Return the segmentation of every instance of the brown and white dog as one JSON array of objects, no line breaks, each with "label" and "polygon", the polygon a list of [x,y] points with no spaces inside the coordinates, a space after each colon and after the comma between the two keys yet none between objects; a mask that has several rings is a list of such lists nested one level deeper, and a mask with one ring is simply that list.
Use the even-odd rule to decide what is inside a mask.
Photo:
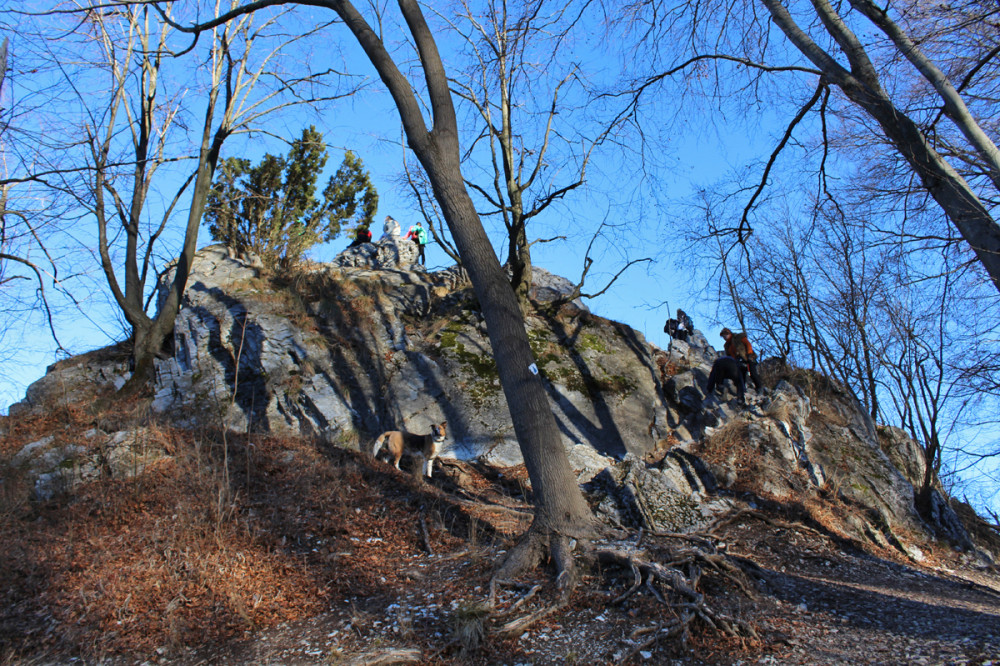
[{"label": "brown and white dog", "polygon": [[446,437],[446,421],[439,424],[431,424],[431,434],[423,435],[418,435],[403,431],[388,431],[383,433],[376,438],[372,455],[376,458],[384,443],[392,456],[394,465],[398,470],[400,460],[405,453],[422,456],[424,463],[424,474],[428,477],[432,476],[433,461],[438,457],[440,451],[439,447]]}]

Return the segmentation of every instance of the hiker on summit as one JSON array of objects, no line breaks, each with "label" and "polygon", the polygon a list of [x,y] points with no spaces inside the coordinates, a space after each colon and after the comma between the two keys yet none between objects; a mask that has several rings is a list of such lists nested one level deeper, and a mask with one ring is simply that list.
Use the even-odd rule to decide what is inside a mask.
[{"label": "hiker on summit", "polygon": [[418,246],[418,262],[425,265],[425,247],[428,241],[427,232],[419,221],[415,225],[411,226],[405,238],[412,240]]},{"label": "hiker on summit", "polygon": [[371,232],[367,226],[361,226],[356,229],[354,240],[348,247],[354,247],[362,245],[366,243],[371,243],[372,237]]},{"label": "hiker on summit", "polygon": [[395,241],[399,239],[401,232],[400,224],[393,218],[389,215],[386,215],[384,223],[382,239],[387,239]]},{"label": "hiker on summit", "polygon": [[757,357],[747,336],[744,332],[735,334],[728,328],[723,328],[719,335],[725,340],[724,349],[725,355],[737,360],[749,374],[755,389],[759,392],[764,387],[757,370]]},{"label": "hiker on summit", "polygon": [[694,329],[693,324],[690,318],[682,309],[678,309],[676,319],[668,319],[664,327],[664,332],[667,333],[674,339],[686,342]]}]

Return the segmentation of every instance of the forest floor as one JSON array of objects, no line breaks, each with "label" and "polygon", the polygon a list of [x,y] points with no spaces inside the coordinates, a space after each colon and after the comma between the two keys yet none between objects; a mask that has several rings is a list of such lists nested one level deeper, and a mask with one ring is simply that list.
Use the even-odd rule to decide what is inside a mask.
[{"label": "forest floor", "polygon": [[[190,663],[302,663],[365,664],[398,663],[484,664],[780,664],[784,665],[937,664],[1000,665],[1000,574],[962,564],[964,557],[948,554],[934,566],[921,566],[838,544],[809,527],[787,523],[782,527],[751,517],[728,527],[724,533],[728,554],[742,562],[755,581],[753,600],[725,583],[707,584],[704,590],[716,611],[750,624],[758,635],[754,638],[729,637],[697,624],[685,646],[675,639],[650,642],[656,631],[677,616],[645,590],[618,604],[613,603],[631,584],[631,575],[623,571],[590,571],[580,582],[567,607],[537,622],[516,638],[493,639],[487,626],[478,650],[462,649],[462,623],[476,622],[475,608],[486,600],[494,564],[503,549],[465,544],[457,551],[414,555],[398,565],[404,583],[373,596],[344,598],[331,609],[302,622],[282,625],[222,649],[189,654]],[[551,586],[544,571],[500,599],[499,608],[513,604],[535,585]],[[523,616],[543,607],[553,592],[548,588],[520,609]]]},{"label": "forest floor", "polygon": [[[169,456],[133,479],[104,479],[42,504],[28,502],[26,484],[7,468],[0,488],[0,664],[391,664],[1000,664],[1000,573],[993,565],[941,545],[916,563],[897,553],[846,541],[775,510],[747,509],[701,540],[744,573],[734,577],[708,568],[696,583],[713,615],[745,630],[731,633],[695,618],[684,636],[667,635],[686,608],[665,585],[634,585],[633,571],[614,565],[584,567],[572,594],[560,606],[547,568],[499,589],[493,608],[486,605],[496,564],[531,522],[524,468],[496,470],[443,461],[429,484],[356,452],[291,438],[222,436],[160,427],[155,432]],[[7,423],[0,431],[0,464],[46,431],[70,441],[93,423],[82,411],[48,416],[50,421]],[[679,549],[684,536],[622,534],[615,546],[650,558]]]}]

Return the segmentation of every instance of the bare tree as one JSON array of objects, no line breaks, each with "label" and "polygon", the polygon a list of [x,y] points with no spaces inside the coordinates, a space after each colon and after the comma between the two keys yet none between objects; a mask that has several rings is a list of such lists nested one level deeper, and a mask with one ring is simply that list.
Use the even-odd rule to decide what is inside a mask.
[{"label": "bare tree", "polygon": [[[331,98],[326,92],[313,96],[307,88],[319,75],[289,76],[275,68],[282,50],[309,36],[279,37],[280,16],[267,17],[256,26],[250,16],[210,32],[208,39],[191,45],[184,35],[184,46],[203,57],[203,64],[185,69],[171,52],[178,33],[149,6],[124,3],[99,7],[77,5],[41,18],[43,29],[53,29],[57,17],[75,21],[64,31],[60,54],[50,51],[39,54],[59,75],[62,87],[54,94],[81,112],[78,124],[70,117],[61,120],[72,129],[33,148],[37,164],[52,163],[42,179],[54,197],[71,198],[77,218],[96,221],[97,258],[106,284],[130,331],[135,372],[123,391],[129,393],[142,387],[151,376],[154,358],[166,350],[194,257],[199,227],[223,144],[233,135],[254,128],[261,118],[289,105]],[[164,240],[175,241],[180,236],[179,251],[160,293],[152,293],[155,282],[164,272],[156,264]],[[39,178],[39,166],[25,165],[28,177]],[[46,160],[69,162],[72,157],[80,163],[64,167]],[[297,97],[283,96],[295,87]],[[202,118],[193,117],[201,103]],[[64,58],[72,43],[73,54]]]},{"label": "bare tree", "polygon": [[[765,76],[810,77],[809,100],[800,103],[739,220],[730,230],[742,241],[752,229],[749,216],[776,160],[793,142],[792,137],[810,113],[831,114],[833,104],[845,100],[849,105],[837,111],[837,118],[887,146],[915,178],[910,188],[928,193],[949,218],[985,270],[996,290],[1000,292],[1000,229],[991,212],[1000,188],[998,150],[982,122],[995,118],[998,100],[991,94],[998,68],[996,43],[974,35],[996,28],[997,7],[990,3],[972,3],[961,8],[931,8],[917,1],[896,3],[883,9],[866,0],[853,0],[835,6],[827,0],[761,0],[760,5],[728,2],[668,4],[657,0],[637,0],[624,13],[668,67],[642,79],[634,90],[640,97],[664,80],[701,72],[714,65],[731,73],[730,83],[753,103],[764,104],[788,92],[766,91]],[[958,56],[950,46],[958,39],[970,50]],[[950,128],[938,122],[942,114],[952,122]],[[843,96],[832,100],[828,89],[834,88]]]},{"label": "bare tree", "polygon": [[[462,174],[458,124],[449,83],[435,39],[416,0],[398,0],[397,4],[418,55],[427,96],[426,107],[416,93],[414,83],[402,73],[377,32],[353,4],[344,0],[320,0],[309,4],[330,9],[344,22],[366,54],[392,96],[401,119],[408,144],[425,171],[474,288],[485,319],[500,378],[518,441],[532,484],[536,504],[535,519],[525,539],[509,556],[499,576],[510,577],[525,567],[536,566],[547,551],[557,566],[559,583],[567,586],[573,574],[572,541],[593,536],[594,520],[573,475],[541,377],[537,374],[518,302],[484,230]],[[185,29],[201,33],[253,11],[278,4],[296,4],[287,0],[259,0],[229,12],[212,21]]]},{"label": "bare tree", "polygon": [[[922,449],[923,478],[915,483],[919,510],[932,517],[931,495],[940,485],[945,454],[970,446],[970,434],[962,432],[962,425],[986,426],[986,421],[994,421],[995,405],[981,395],[975,397],[962,366],[970,338],[992,337],[976,320],[978,303],[967,298],[975,292],[975,277],[959,266],[954,248],[944,254],[934,245],[919,253],[909,244],[883,242],[882,235],[867,228],[865,211],[869,210],[861,194],[848,206],[848,196],[838,198],[840,206],[822,205],[809,214],[758,227],[746,244],[746,260],[732,263],[729,274],[738,287],[728,291],[734,301],[727,307],[743,311],[748,328],[789,362],[821,371],[852,391],[866,408],[874,422],[895,424],[906,430]],[[965,418],[973,403],[983,407],[981,420],[974,424]]]},{"label": "bare tree", "polygon": [[453,85],[454,92],[471,107],[478,118],[476,136],[466,149],[469,157],[484,143],[489,157],[482,184],[470,179],[467,184],[486,201],[482,214],[502,218],[508,241],[507,259],[512,284],[521,302],[526,304],[531,285],[531,255],[527,224],[584,183],[592,154],[621,120],[612,118],[604,122],[581,122],[585,75],[569,53],[572,33],[580,28],[591,3],[556,3],[540,0],[522,3],[488,3],[481,12],[463,0],[460,20],[472,64]]}]

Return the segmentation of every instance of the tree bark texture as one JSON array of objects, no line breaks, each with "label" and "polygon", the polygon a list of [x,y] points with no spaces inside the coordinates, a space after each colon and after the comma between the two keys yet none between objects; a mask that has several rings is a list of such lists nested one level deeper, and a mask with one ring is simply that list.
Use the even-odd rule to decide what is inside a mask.
[{"label": "tree bark texture", "polygon": [[447,78],[434,40],[416,0],[398,0],[398,4],[416,44],[427,83],[433,117],[433,128],[428,131],[411,85],[398,69],[379,38],[349,1],[329,0],[329,5],[347,24],[376,68],[397,104],[408,143],[425,169],[479,301],[484,316],[501,383],[508,405],[513,425],[532,485],[536,508],[534,529],[567,537],[587,537],[592,532],[592,515],[573,474],[540,376],[532,370],[534,362],[518,301],[482,226],[461,173],[457,122]]}]

